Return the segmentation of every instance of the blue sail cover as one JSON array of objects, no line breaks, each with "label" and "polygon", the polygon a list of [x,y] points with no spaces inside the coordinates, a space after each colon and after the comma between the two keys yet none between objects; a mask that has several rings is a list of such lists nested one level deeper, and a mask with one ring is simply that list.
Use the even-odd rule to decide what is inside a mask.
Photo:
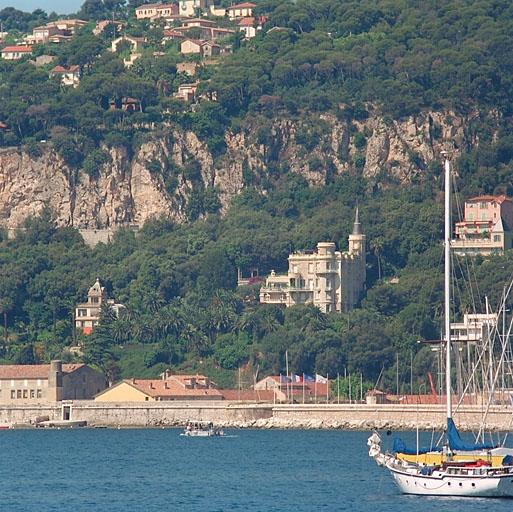
[{"label": "blue sail cover", "polygon": [[465,451],[486,450],[495,448],[496,446],[492,444],[488,443],[475,444],[473,443],[467,443],[462,440],[452,418],[448,418],[448,427],[447,434],[450,450]]},{"label": "blue sail cover", "polygon": [[401,453],[407,455],[413,455],[422,454],[435,451],[436,452],[441,451],[441,448],[435,447],[419,447],[419,449],[412,449],[407,447],[403,441],[400,438],[396,437],[394,438],[393,451],[396,453]]}]

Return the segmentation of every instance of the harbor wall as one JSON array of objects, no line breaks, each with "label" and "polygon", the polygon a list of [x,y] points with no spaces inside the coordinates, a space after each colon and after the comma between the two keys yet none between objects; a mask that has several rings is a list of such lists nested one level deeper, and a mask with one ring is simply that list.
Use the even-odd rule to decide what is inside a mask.
[{"label": "harbor wall", "polygon": [[[76,400],[38,405],[4,405],[0,407],[0,425],[34,424],[38,419],[86,421],[89,426],[123,427],[182,426],[188,421],[200,421],[213,422],[217,427],[232,428],[347,429],[367,430],[376,429],[406,430],[419,429],[443,429],[446,423],[444,406],[343,404],[264,404],[229,402],[218,403],[206,402],[145,402],[113,403],[82,400]],[[462,406],[452,415],[460,430],[474,430],[479,428],[484,412],[482,406]],[[507,431],[511,429],[513,416],[513,406],[492,406],[487,415],[487,430]]]}]

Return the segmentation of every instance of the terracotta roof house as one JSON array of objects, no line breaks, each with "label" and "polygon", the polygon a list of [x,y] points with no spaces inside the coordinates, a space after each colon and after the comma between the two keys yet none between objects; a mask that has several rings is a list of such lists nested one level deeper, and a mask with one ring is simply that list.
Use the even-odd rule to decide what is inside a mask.
[{"label": "terracotta roof house", "polygon": [[135,9],[136,19],[144,19],[170,16],[178,14],[178,4],[166,4],[158,3],[156,4],[145,4],[140,6]]},{"label": "terracotta roof house", "polygon": [[89,399],[106,388],[106,377],[83,363],[63,364],[59,361],[52,361],[51,364],[31,365],[0,365],[0,403],[5,404],[30,403],[38,403],[74,399]]},{"label": "terracotta roof house", "polygon": [[0,121],[0,130],[7,130],[8,128],[8,127],[4,122]]},{"label": "terracotta roof house", "polygon": [[2,49],[1,54],[2,58],[6,60],[14,60],[19,59],[27,55],[32,55],[32,46],[7,46]]},{"label": "terracotta roof house", "polygon": [[64,86],[71,86],[75,88],[79,86],[80,80],[80,69],[78,65],[74,65],[70,66],[56,66],[49,72],[53,76],[59,75],[61,78],[61,84]]},{"label": "terracotta roof house", "polygon": [[464,219],[455,223],[455,239],[450,242],[454,253],[462,256],[479,254],[484,256],[492,254],[502,254],[512,248],[513,208],[513,201],[505,196],[482,195],[468,199],[465,203],[464,212]]},{"label": "terracotta roof house", "polygon": [[204,400],[222,400],[223,396],[215,384],[207,377],[203,375],[172,375],[167,371],[162,374],[162,379],[126,379],[118,383],[95,396],[95,401],[112,402],[141,401],[165,401]]},{"label": "terracotta roof house", "polygon": [[249,39],[255,37],[258,31],[262,30],[264,24],[267,18],[263,17],[257,17],[259,18],[251,17],[245,17],[240,20],[237,25],[240,30],[244,32],[246,38]]},{"label": "terracotta roof house", "polygon": [[230,19],[233,19],[241,17],[251,17],[254,8],[258,6],[255,4],[249,2],[245,2],[240,4],[230,6],[226,10]]}]

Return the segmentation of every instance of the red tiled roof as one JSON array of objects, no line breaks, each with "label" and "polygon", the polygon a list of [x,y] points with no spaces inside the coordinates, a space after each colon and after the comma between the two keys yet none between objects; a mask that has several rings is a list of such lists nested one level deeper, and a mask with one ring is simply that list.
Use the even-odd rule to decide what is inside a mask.
[{"label": "red tiled roof", "polygon": [[0,122],[0,129],[6,129],[7,127],[7,125],[1,121]]},{"label": "red tiled roof", "polygon": [[180,37],[184,37],[184,35],[180,32],[174,31],[176,30],[170,30],[167,29],[163,30],[163,36],[168,37],[175,36]]},{"label": "red tiled roof", "polygon": [[2,53],[13,52],[32,52],[32,46],[7,46],[2,49]]},{"label": "red tiled roof", "polygon": [[246,17],[244,18],[243,18],[239,21],[238,26],[253,26],[255,19],[254,17]]},{"label": "red tiled roof", "polygon": [[79,67],[78,65],[74,65],[67,67],[60,66],[56,66],[50,71],[56,73],[72,72],[80,68]]},{"label": "red tiled roof", "polygon": [[168,5],[160,3],[156,3],[154,4],[144,4],[136,8],[136,11],[139,10],[149,9],[163,7],[171,7],[171,5]]},{"label": "red tiled roof", "polygon": [[228,7],[228,10],[232,10],[242,8],[253,8],[258,7],[254,4],[249,2],[246,2]]},{"label": "red tiled roof", "polygon": [[219,390],[212,388],[186,388],[178,382],[172,380],[154,379],[128,379],[123,380],[141,391],[153,397],[186,397],[190,398],[217,397],[222,398],[222,394]]},{"label": "red tiled roof", "polygon": [[468,199],[466,202],[470,202],[487,201],[497,202],[502,204],[505,201],[511,201],[511,199],[503,195],[499,196],[487,195],[481,195],[483,196],[479,196]]},{"label": "red tiled roof", "polygon": [[[6,379],[10,378],[14,379],[31,378],[48,378],[51,366],[48,363],[43,365],[0,365],[0,379]],[[62,371],[65,373],[71,373],[84,366],[83,362],[74,364],[62,364]]]}]

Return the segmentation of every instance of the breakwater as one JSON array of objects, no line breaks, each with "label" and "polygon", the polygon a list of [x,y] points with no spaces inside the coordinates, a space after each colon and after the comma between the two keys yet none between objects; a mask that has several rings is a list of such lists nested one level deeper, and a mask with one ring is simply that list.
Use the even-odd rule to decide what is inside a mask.
[{"label": "breakwater", "polygon": [[[446,423],[444,405],[393,405],[341,404],[284,404],[225,402],[136,402],[115,403],[76,400],[38,405],[0,405],[0,425],[34,424],[38,419],[86,421],[89,426],[126,427],[182,426],[188,421],[211,421],[215,426],[225,428],[330,429],[364,430],[381,429],[401,430],[424,429],[443,429]],[[483,406],[460,406],[453,416],[460,430],[473,430],[478,429],[485,411]],[[487,425],[490,430],[510,431],[513,421],[513,406],[492,406],[487,413]]]}]

